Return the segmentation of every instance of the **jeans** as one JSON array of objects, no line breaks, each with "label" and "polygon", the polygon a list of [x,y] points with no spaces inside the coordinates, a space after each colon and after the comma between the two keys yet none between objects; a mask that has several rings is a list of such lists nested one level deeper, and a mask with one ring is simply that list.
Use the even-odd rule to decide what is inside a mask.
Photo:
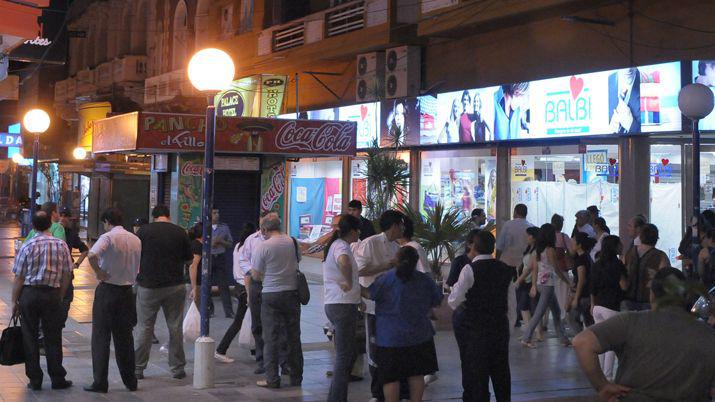
[{"label": "jeans", "polygon": [[183,373],[186,362],[183,346],[183,323],[186,292],[185,284],[177,285],[159,288],[146,288],[141,286],[137,286],[137,332],[135,340],[136,373],[142,373],[147,367],[151,349],[154,327],[159,309],[163,311],[169,333],[169,365],[173,374]]},{"label": "jeans", "polygon": [[348,385],[353,364],[356,357],[355,344],[354,340],[356,331],[358,315],[357,304],[326,304],[325,309],[326,315],[334,327],[334,338],[336,353],[335,363],[333,371],[333,376],[327,401],[330,402],[346,402],[348,394]]},{"label": "jeans", "polygon": [[249,303],[251,318],[251,331],[255,341],[255,359],[263,367],[264,353],[264,349],[263,330],[261,318],[262,287],[262,283],[254,280],[251,280],[249,288],[247,290],[249,294]]},{"label": "jeans", "polygon": [[300,321],[301,309],[297,291],[290,291],[262,293],[261,318],[265,330],[264,345],[264,361],[266,372],[266,379],[269,384],[280,384],[280,378],[278,370],[281,345],[281,338],[280,333],[284,331],[286,337],[287,355],[287,363],[290,369],[291,384],[299,386],[303,378],[303,358],[300,334]]},{"label": "jeans", "polygon": [[[599,355],[600,364],[606,378],[610,381],[612,381],[614,375],[613,370],[616,357],[615,352],[609,351]],[[607,320],[619,314],[620,312],[609,309],[605,307],[596,305],[593,309],[593,317],[596,324]]]},{"label": "jeans", "polygon": [[220,354],[225,355],[231,343],[240,330],[242,325],[245,314],[248,308],[247,303],[247,296],[245,287],[239,284],[237,288],[239,294],[238,301],[238,307],[232,323],[225,333],[218,346],[216,351]]},{"label": "jeans", "polygon": [[212,262],[211,266],[212,282],[218,286],[221,299],[226,317],[233,316],[233,309],[229,284],[229,282],[226,271],[226,261],[225,254],[212,255]]},{"label": "jeans", "polygon": [[560,339],[563,341],[568,340],[561,324],[561,316],[560,307],[556,298],[554,286],[537,285],[537,288],[540,294],[539,301],[533,316],[525,330],[523,340],[529,343],[538,324],[539,325],[547,309],[550,309],[554,323],[554,327]]},{"label": "jeans", "polygon": [[62,364],[63,357],[61,332],[62,328],[63,307],[59,288],[52,288],[44,286],[23,286],[19,299],[21,329],[23,336],[23,344],[26,358],[25,369],[26,375],[33,386],[41,386],[43,379],[43,374],[40,364],[40,359],[38,339],[39,328],[41,324],[43,329],[48,373],[53,384],[63,383],[67,374]]},{"label": "jeans", "polygon": [[95,291],[92,313],[92,333],[91,346],[93,373],[93,387],[106,391],[108,387],[108,371],[110,355],[110,341],[114,339],[115,358],[123,383],[129,388],[136,387],[134,341],[132,331],[137,322],[137,318],[134,297],[131,286],[118,286],[100,282]]}]

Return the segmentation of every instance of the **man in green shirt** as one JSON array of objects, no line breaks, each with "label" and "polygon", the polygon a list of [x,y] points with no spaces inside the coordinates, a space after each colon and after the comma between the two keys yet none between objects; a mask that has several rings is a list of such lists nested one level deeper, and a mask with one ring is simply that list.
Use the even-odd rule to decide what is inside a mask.
[{"label": "man in green shirt", "polygon": [[[52,224],[49,231],[53,237],[66,241],[65,228],[59,223],[60,219],[60,216],[57,208],[57,204],[53,202],[46,202],[41,205],[41,210],[51,217]],[[26,242],[36,236],[35,230],[33,228],[28,234],[23,243]]]}]

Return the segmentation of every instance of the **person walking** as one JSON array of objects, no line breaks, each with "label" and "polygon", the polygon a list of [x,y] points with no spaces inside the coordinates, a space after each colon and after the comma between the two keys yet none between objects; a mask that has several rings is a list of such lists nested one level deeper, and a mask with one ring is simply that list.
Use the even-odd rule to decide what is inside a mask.
[{"label": "person walking", "polygon": [[257,247],[252,258],[251,278],[262,282],[261,319],[265,330],[264,345],[264,354],[266,379],[256,382],[259,387],[278,388],[282,385],[279,373],[279,355],[282,342],[280,332],[284,331],[287,350],[287,363],[290,373],[290,386],[301,386],[303,378],[303,357],[300,336],[300,321],[301,309],[297,291],[297,271],[300,257],[296,240],[281,232],[281,223],[277,216],[267,216],[261,223],[261,230],[267,239]]},{"label": "person walking", "polygon": [[64,306],[63,327],[66,322],[72,301],[74,297],[74,288],[73,284],[74,276],[74,270],[78,269],[79,267],[86,258],[89,250],[86,244],[80,239],[78,231],[71,221],[71,212],[69,208],[63,207],[60,212],[60,220],[59,222],[63,227],[65,231],[66,243],[71,253],[73,249],[78,249],[80,255],[78,259],[73,262],[73,270],[71,274],[70,283],[64,297],[63,302]]},{"label": "person walking", "polygon": [[351,215],[341,215],[337,229],[326,247],[323,261],[324,295],[325,312],[334,329],[335,354],[336,354],[333,372],[333,376],[327,401],[332,402],[346,402],[351,371],[356,358],[355,341],[355,336],[359,314],[358,307],[360,303],[360,288],[358,277],[357,263],[349,245],[359,240],[359,236],[361,224],[359,219]]},{"label": "person walking", "polygon": [[602,242],[604,238],[610,235],[610,230],[606,223],[605,218],[598,217],[594,219],[593,227],[596,233],[596,237],[595,238],[596,242],[590,253],[589,252],[592,261],[596,261],[598,258],[598,254],[602,247]]},{"label": "person walking", "polygon": [[568,347],[569,341],[561,324],[561,314],[554,288],[557,280],[561,280],[569,284],[568,280],[560,270],[556,268],[556,255],[554,247],[556,240],[555,228],[550,224],[545,224],[540,227],[538,239],[536,245],[536,257],[531,263],[531,270],[532,284],[529,295],[535,298],[538,290],[539,296],[539,301],[533,317],[525,329],[521,344],[526,347],[534,348],[531,339],[536,328],[540,323],[547,309],[550,309],[554,323],[554,327],[563,345]]},{"label": "person walking", "polygon": [[513,219],[504,223],[498,232],[496,243],[496,247],[497,251],[496,255],[497,259],[505,263],[506,265],[516,269],[522,261],[523,252],[527,247],[526,228],[534,226],[526,220],[528,212],[527,206],[523,204],[517,204],[514,208],[513,215]]},{"label": "person walking", "polygon": [[572,270],[573,282],[573,295],[569,302],[567,310],[568,314],[567,319],[574,334],[582,331],[584,327],[593,325],[594,321],[591,312],[591,300],[590,293],[591,289],[592,261],[589,253],[596,242],[585,233],[579,231],[574,238],[574,266]]},{"label": "person walking", "polygon": [[135,303],[132,288],[139,270],[141,255],[141,242],[137,236],[123,228],[123,215],[118,208],[109,208],[103,212],[100,218],[105,232],[100,237],[89,252],[89,263],[99,283],[95,291],[92,313],[92,333],[91,346],[93,373],[93,383],[83,388],[87,392],[108,393],[108,372],[110,353],[110,341],[114,339],[115,358],[123,383],[129,391],[137,391],[137,379],[134,372],[135,366],[134,341],[132,331],[137,322]]},{"label": "person walking", "polygon": [[212,280],[218,287],[226,318],[234,318],[234,315],[230,290],[228,273],[226,270],[226,251],[234,246],[229,226],[220,221],[220,211],[217,209],[212,209],[212,240],[211,251],[212,257],[211,268]]},{"label": "person walking", "polygon": [[[400,247],[397,241],[402,235],[404,228],[404,214],[394,210],[389,210],[382,213],[379,219],[381,233],[370,237],[360,242],[354,255],[358,266],[361,287],[369,287],[378,275],[390,269],[394,264],[394,260]],[[371,376],[371,393],[374,401],[384,402],[383,387],[378,377],[377,368],[377,362],[375,358],[376,348],[375,338],[376,330],[375,303],[370,299],[365,298],[365,321],[367,345],[367,355],[369,368]]]},{"label": "person walking", "polygon": [[633,311],[647,310],[650,309],[650,288],[652,279],[659,270],[665,268],[670,267],[670,262],[667,254],[655,247],[659,238],[658,228],[652,224],[646,224],[640,229],[639,240],[639,244],[632,248],[626,253],[624,261],[628,274],[628,281],[629,287],[626,292],[626,306],[628,310]]},{"label": "person walking", "polygon": [[395,268],[377,277],[371,285],[362,292],[375,302],[376,331],[375,339],[376,345],[377,373],[387,402],[396,402],[400,400],[400,380],[407,379],[411,401],[421,401],[425,387],[424,376],[438,371],[437,357],[433,337],[435,332],[428,316],[431,309],[440,305],[443,295],[436,283],[427,275],[416,270],[419,257],[415,248],[407,246],[399,249],[396,257]]},{"label": "person walking", "polygon": [[374,227],[373,222],[362,216],[362,212],[363,208],[361,201],[355,199],[348,202],[348,214],[360,219],[361,224],[360,229],[360,236],[359,240],[363,240],[376,234]]},{"label": "person walking", "polygon": [[[603,239],[599,257],[592,267],[590,298],[593,318],[596,324],[606,321],[619,313],[624,296],[624,292],[627,288],[627,270],[619,258],[620,251],[622,247],[619,236],[609,236]],[[616,357],[615,352],[609,351],[599,355],[600,366],[609,381],[613,380],[613,370]]]},{"label": "person walking", "polygon": [[581,232],[586,233],[590,237],[596,239],[596,233],[592,225],[592,216],[590,212],[586,210],[579,210],[575,215],[576,221],[572,236],[575,237],[576,233]]},{"label": "person walking", "polygon": [[239,237],[239,240],[233,251],[233,264],[234,278],[236,281],[236,292],[238,295],[238,306],[234,319],[222,338],[216,350],[214,357],[219,361],[223,363],[233,363],[235,360],[226,356],[228,348],[241,329],[248,307],[247,291],[246,284],[245,275],[240,266],[239,257],[241,249],[245,243],[247,238],[255,232],[256,228],[252,223],[246,223]]},{"label": "person walking", "polygon": [[51,223],[50,215],[43,211],[39,211],[32,216],[32,224],[35,235],[21,246],[15,259],[12,271],[15,276],[13,283],[11,300],[13,317],[20,317],[25,357],[25,373],[29,380],[28,387],[32,390],[40,390],[42,386],[43,374],[40,364],[38,336],[40,325],[43,331],[48,373],[51,379],[53,389],[64,389],[71,386],[72,382],[65,379],[67,373],[62,364],[63,357],[61,332],[62,328],[63,307],[62,300],[69,285],[72,266],[72,261],[69,249],[63,240],[53,237],[50,231]]},{"label": "person walking", "polygon": [[[525,327],[530,322],[539,300],[538,295],[533,298],[530,294],[532,283],[531,269],[532,263],[536,257],[536,244],[539,233],[539,227],[530,227],[526,229],[528,245],[524,252],[522,261],[517,272],[518,276],[515,284],[517,301],[517,308],[520,313]],[[541,325],[536,327],[536,340],[540,342],[544,341]]]},{"label": "person walking", "polygon": [[486,231],[479,231],[469,248],[476,249],[477,255],[470,264],[463,269],[457,282],[454,286],[448,300],[450,307],[455,310],[453,322],[461,359],[463,395],[463,402],[486,402],[490,401],[489,384],[490,378],[497,402],[511,400],[511,381],[509,363],[509,344],[510,330],[508,312],[515,308],[514,287],[514,279],[516,271],[500,261],[495,260],[492,255],[495,247],[495,240],[492,234]]},{"label": "person walking", "polygon": [[[41,207],[36,210],[43,211],[51,220],[51,225],[49,229],[50,235],[61,240],[66,241],[66,235],[64,227],[60,223],[60,216],[57,208],[57,204],[53,202],[44,202]],[[33,238],[39,233],[33,228],[28,234],[25,238],[24,242],[26,242]]]},{"label": "person walking", "polygon": [[186,375],[184,369],[186,362],[183,346],[183,336],[182,327],[186,294],[186,287],[184,283],[184,265],[193,259],[190,241],[185,230],[171,222],[169,208],[164,205],[156,205],[151,213],[155,221],[140,228],[137,235],[141,241],[141,257],[139,274],[137,276],[137,335],[135,339],[136,377],[142,379],[149,360],[153,334],[157,313],[161,309],[166,319],[169,335],[169,366],[174,379],[183,379]]}]

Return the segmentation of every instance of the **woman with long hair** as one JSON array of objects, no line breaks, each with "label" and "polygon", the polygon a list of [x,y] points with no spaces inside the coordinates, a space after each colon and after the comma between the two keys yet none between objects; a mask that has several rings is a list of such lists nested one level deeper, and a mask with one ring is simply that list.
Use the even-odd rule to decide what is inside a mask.
[{"label": "woman with long hair", "polygon": [[[619,257],[622,247],[619,236],[608,235],[603,239],[602,246],[598,259],[592,267],[591,284],[591,302],[593,318],[596,324],[604,321],[618,314],[628,285],[626,268]],[[601,367],[607,379],[613,380],[613,368],[616,355],[611,351],[599,356]]]},{"label": "woman with long hair", "polygon": [[342,402],[347,400],[350,372],[356,357],[355,342],[358,314],[358,306],[361,300],[357,264],[351,250],[350,244],[357,242],[360,234],[361,220],[354,216],[349,214],[342,214],[340,218],[338,224],[326,246],[323,261],[324,295],[325,313],[334,328],[334,338],[336,354],[331,385],[327,400],[331,402]]},{"label": "woman with long hair", "polygon": [[574,238],[574,266],[572,273],[574,280],[573,289],[574,287],[573,296],[569,303],[568,308],[569,314],[568,316],[571,329],[576,332],[580,332],[584,326],[589,326],[594,323],[590,307],[590,282],[592,262],[589,253],[595,244],[595,240],[589,237],[586,233],[578,232]]},{"label": "woman with long hair", "polygon": [[411,401],[421,401],[425,387],[424,376],[439,371],[433,337],[435,332],[428,316],[431,309],[440,305],[443,295],[436,283],[426,274],[419,272],[416,268],[419,257],[417,252],[413,247],[405,246],[398,251],[394,268],[379,276],[369,288],[363,288],[363,295],[374,300],[376,304],[376,334],[378,377],[383,386],[386,402],[399,402],[400,379],[408,378]]},{"label": "woman with long hair", "polygon": [[[523,325],[526,327],[531,319],[532,315],[535,311],[538,301],[538,297],[531,297],[529,293],[531,288],[532,279],[531,274],[531,263],[536,257],[536,244],[539,232],[539,227],[530,227],[526,229],[528,247],[524,250],[522,263],[518,269],[518,278],[516,282],[517,294],[517,305],[523,321]],[[543,333],[540,326],[537,326],[536,333],[536,339],[543,342]]]},{"label": "woman with long hair", "polygon": [[441,144],[444,143],[455,143],[459,142],[459,138],[460,110],[459,101],[456,97],[452,103],[450,114],[442,129],[437,142]]},{"label": "woman with long hair", "polygon": [[540,296],[534,315],[525,330],[521,343],[525,347],[533,348],[531,341],[534,332],[546,312],[547,308],[551,310],[555,329],[564,347],[570,344],[561,325],[561,313],[554,289],[557,279],[569,283],[563,272],[556,267],[557,260],[555,248],[556,240],[556,232],[554,226],[550,224],[545,224],[540,227],[539,235],[536,244],[536,257],[531,262],[531,271],[532,283],[529,296],[536,297],[537,290]]},{"label": "woman with long hair", "polygon": [[593,227],[596,233],[595,244],[590,253],[591,259],[592,261],[596,261],[598,258],[598,254],[602,247],[602,242],[604,238],[610,234],[610,230],[606,223],[605,219],[601,217],[598,217],[594,219]]},{"label": "woman with long hair", "polygon": [[431,271],[426,252],[422,246],[422,245],[413,239],[414,233],[414,221],[409,217],[405,215],[403,223],[403,236],[396,241],[402,246],[409,246],[413,248],[417,251],[419,258],[417,266],[417,270],[426,274],[431,275]]}]

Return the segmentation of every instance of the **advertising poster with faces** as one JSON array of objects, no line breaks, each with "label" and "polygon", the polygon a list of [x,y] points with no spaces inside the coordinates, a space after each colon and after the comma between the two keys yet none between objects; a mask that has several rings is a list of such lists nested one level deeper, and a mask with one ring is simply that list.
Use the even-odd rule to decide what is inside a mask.
[{"label": "advertising poster with faces", "polygon": [[418,145],[420,136],[420,103],[418,98],[403,98],[399,99],[389,100],[382,101],[380,147],[391,147],[395,145],[403,146]]},{"label": "advertising poster with faces", "polygon": [[[698,60],[692,62],[692,69],[693,83],[699,83],[708,86],[715,93],[715,60]],[[715,130],[715,111],[699,121],[699,128],[702,130]]]},{"label": "advertising poster with faces", "polygon": [[440,94],[436,97],[420,97],[421,125],[421,131],[420,144],[473,143],[482,143],[494,140],[494,132],[493,128],[494,114],[493,99],[496,87],[458,91]]},{"label": "advertising poster with faces", "polygon": [[377,102],[347,106],[338,108],[338,119],[342,121],[352,121],[357,123],[357,148],[370,148],[376,140],[379,144],[380,110]]}]

